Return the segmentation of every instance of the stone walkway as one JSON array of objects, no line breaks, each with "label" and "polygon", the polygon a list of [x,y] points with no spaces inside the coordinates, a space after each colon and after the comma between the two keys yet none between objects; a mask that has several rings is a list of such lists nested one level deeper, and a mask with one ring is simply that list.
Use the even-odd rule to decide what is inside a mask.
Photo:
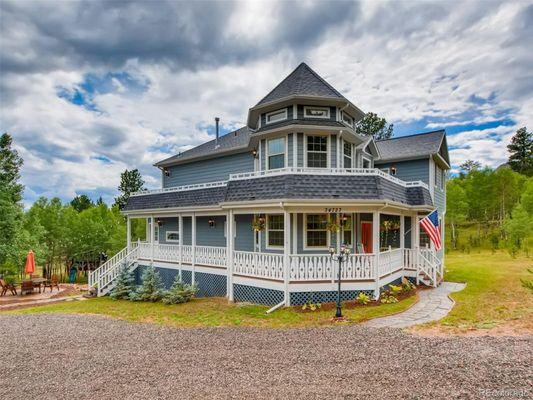
[{"label": "stone walkway", "polygon": [[395,315],[371,320],[365,323],[366,326],[379,327],[405,328],[441,319],[447,315],[453,307],[454,303],[448,296],[450,293],[460,291],[464,289],[466,284],[462,283],[444,282],[438,287],[433,289],[423,290],[418,293],[419,297],[419,301],[406,311]]}]

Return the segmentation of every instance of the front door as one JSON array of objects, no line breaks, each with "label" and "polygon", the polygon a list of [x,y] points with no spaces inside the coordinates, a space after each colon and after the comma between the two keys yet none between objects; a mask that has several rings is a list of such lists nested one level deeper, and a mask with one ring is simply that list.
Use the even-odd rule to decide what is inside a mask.
[{"label": "front door", "polygon": [[372,247],[373,249],[372,240],[372,222],[366,222],[362,221],[361,224],[361,240],[363,247],[365,253],[372,253]]}]

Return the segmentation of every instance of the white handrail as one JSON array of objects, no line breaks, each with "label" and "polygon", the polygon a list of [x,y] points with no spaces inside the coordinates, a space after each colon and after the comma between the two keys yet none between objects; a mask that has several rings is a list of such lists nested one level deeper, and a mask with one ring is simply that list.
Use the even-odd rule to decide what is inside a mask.
[{"label": "white handrail", "polygon": [[96,287],[98,295],[105,293],[105,289],[114,281],[120,272],[121,267],[128,266],[137,259],[139,248],[133,244],[131,251],[128,252],[127,246],[97,269],[89,274],[89,287],[93,288]]},{"label": "white handrail", "polygon": [[227,181],[217,181],[213,182],[209,182],[196,184],[186,185],[175,187],[171,187],[158,189],[139,191],[131,193],[130,196],[131,197],[156,194],[185,191],[195,190],[216,187],[221,187],[227,185]]}]

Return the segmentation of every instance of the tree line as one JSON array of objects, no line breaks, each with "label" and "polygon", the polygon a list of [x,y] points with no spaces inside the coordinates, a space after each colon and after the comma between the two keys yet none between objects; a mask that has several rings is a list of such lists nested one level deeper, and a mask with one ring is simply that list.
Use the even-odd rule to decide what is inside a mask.
[{"label": "tree line", "polygon": [[508,147],[510,157],[507,163],[495,169],[481,166],[479,162],[468,160],[461,165],[459,175],[450,179],[447,183],[447,206],[446,217],[447,229],[451,249],[468,249],[472,247],[489,247],[495,249],[506,246],[514,255],[520,250],[528,251],[533,235],[533,134],[524,127],[518,130]]},{"label": "tree line", "polygon": [[[100,197],[95,203],[85,194],[78,195],[69,202],[64,203],[57,197],[50,199],[41,196],[29,209],[23,210],[22,199],[24,187],[19,182],[23,161],[12,145],[12,137],[6,133],[0,137],[0,274],[5,277],[16,277],[21,275],[28,251],[33,250],[35,254],[36,264],[42,266],[46,275],[57,274],[65,278],[70,267],[77,263],[82,263],[91,260],[97,263],[114,254],[126,245],[126,229],[125,218],[120,212],[130,194],[143,188],[144,182],[138,170],[124,171],[121,175],[121,181],[118,189],[120,194],[110,208]],[[133,237],[145,237],[145,223],[141,220],[132,220]]]}]

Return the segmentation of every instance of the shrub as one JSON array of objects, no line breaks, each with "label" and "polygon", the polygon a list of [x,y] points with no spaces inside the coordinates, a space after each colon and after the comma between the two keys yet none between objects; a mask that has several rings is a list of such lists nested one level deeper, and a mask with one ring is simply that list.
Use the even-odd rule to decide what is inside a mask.
[{"label": "shrub", "polygon": [[359,293],[356,299],[357,303],[364,305],[368,304],[370,301],[370,296],[363,292],[362,292],[360,293]]},{"label": "shrub", "polygon": [[142,279],[142,285],[134,292],[130,293],[130,300],[137,301],[150,301],[155,302],[161,300],[165,294],[160,276],[154,267],[150,267],[143,272]]},{"label": "shrub", "polygon": [[194,285],[185,284],[181,281],[179,275],[177,275],[169,291],[166,292],[162,300],[166,304],[175,304],[184,303],[190,301],[194,296],[199,289]]},{"label": "shrub", "polygon": [[415,286],[409,279],[403,278],[402,281],[402,291],[403,293],[407,293],[414,289],[415,287]]},{"label": "shrub", "polygon": [[403,288],[402,286],[398,286],[394,285],[390,284],[392,285],[389,285],[389,293],[394,296],[395,296],[403,292]]},{"label": "shrub", "polygon": [[380,302],[383,304],[388,304],[397,303],[398,301],[398,299],[394,296],[390,294],[386,293],[387,294],[382,295]]},{"label": "shrub", "polygon": [[129,299],[131,294],[135,288],[134,281],[134,277],[131,271],[127,267],[123,266],[117,278],[116,284],[110,294],[110,297],[115,300],[120,299]]}]

